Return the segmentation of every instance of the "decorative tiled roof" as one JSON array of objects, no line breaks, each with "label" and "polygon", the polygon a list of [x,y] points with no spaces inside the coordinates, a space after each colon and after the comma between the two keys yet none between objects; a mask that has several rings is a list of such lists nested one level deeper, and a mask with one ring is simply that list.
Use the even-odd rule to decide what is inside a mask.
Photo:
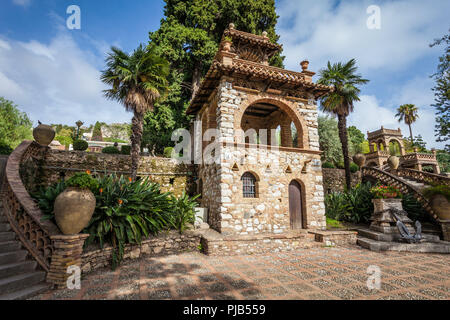
[{"label": "decorative tiled roof", "polygon": [[[201,85],[196,94],[193,98],[187,111],[187,114],[195,114],[207,102],[210,95],[217,87],[222,76],[228,76],[253,81],[262,81],[268,83],[271,89],[280,89],[294,91],[306,91],[312,94],[317,98],[333,90],[333,87],[313,83],[311,78],[314,73],[304,68],[303,72],[299,72],[291,71],[280,68],[269,66],[267,61],[268,57],[280,50],[281,46],[277,44],[271,43],[265,32],[262,36],[256,35],[236,30],[232,27],[225,31],[222,39],[221,48],[217,54]],[[232,37],[232,47],[227,49],[224,47],[225,37]],[[245,56],[245,60],[241,58]]]}]

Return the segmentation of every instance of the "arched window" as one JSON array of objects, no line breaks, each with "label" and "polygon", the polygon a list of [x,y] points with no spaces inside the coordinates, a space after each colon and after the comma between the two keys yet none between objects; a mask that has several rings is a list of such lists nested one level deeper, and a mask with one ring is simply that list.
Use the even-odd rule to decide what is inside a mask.
[{"label": "arched window", "polygon": [[256,198],[256,180],[255,176],[251,173],[247,172],[242,175],[241,179],[243,183],[243,197],[246,198]]}]

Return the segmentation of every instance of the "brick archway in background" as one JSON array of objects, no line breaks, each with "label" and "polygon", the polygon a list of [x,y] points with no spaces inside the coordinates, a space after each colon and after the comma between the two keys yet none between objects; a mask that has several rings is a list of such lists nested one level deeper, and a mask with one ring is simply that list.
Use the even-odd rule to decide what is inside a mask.
[{"label": "brick archway in background", "polygon": [[252,96],[248,93],[248,98],[241,104],[239,109],[236,113],[234,117],[234,130],[241,129],[241,125],[242,119],[247,108],[254,104],[261,103],[271,104],[278,107],[289,116],[291,120],[294,124],[297,130],[298,136],[298,148],[305,149],[309,149],[309,143],[307,127],[302,116],[296,108],[297,104],[283,99],[277,98],[268,97]]}]

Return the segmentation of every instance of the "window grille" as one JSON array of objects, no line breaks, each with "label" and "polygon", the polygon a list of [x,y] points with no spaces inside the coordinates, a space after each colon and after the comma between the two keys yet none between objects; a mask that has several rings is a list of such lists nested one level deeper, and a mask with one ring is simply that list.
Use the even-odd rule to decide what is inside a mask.
[{"label": "window grille", "polygon": [[245,172],[241,179],[243,183],[243,194],[244,198],[256,198],[256,179],[254,175],[249,172]]}]

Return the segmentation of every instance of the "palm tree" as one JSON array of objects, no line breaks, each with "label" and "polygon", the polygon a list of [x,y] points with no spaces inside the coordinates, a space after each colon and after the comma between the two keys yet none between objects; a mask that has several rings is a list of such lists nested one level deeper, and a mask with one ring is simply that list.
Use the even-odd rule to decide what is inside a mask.
[{"label": "palm tree", "polygon": [[411,125],[412,123],[416,122],[419,117],[418,113],[418,109],[415,105],[411,104],[405,104],[400,106],[397,110],[397,114],[394,116],[399,119],[397,120],[400,122],[404,121],[409,127],[411,144],[413,144],[414,143]]},{"label": "palm tree", "polygon": [[132,54],[128,54],[115,47],[112,48],[106,59],[107,70],[102,71],[101,80],[113,88],[104,91],[105,96],[109,99],[118,101],[123,104],[126,110],[133,112],[131,140],[132,145],[131,156],[132,161],[131,170],[131,178],[135,181],[137,173],[143,130],[143,122],[146,112],[153,111],[154,103],[168,92],[168,84],[167,77],[170,71],[168,62],[156,54],[154,46],[150,45],[146,47],[140,45]]},{"label": "palm tree", "polygon": [[318,84],[330,85],[334,86],[334,91],[321,98],[321,107],[323,111],[328,112],[338,117],[338,127],[344,160],[345,174],[347,190],[350,190],[351,186],[350,160],[348,148],[347,117],[354,110],[354,102],[359,100],[360,89],[357,87],[370,81],[362,78],[361,75],[356,74],[357,68],[355,59],[352,59],[344,64],[339,62],[334,64],[328,62],[327,67],[319,72],[320,78]]}]

